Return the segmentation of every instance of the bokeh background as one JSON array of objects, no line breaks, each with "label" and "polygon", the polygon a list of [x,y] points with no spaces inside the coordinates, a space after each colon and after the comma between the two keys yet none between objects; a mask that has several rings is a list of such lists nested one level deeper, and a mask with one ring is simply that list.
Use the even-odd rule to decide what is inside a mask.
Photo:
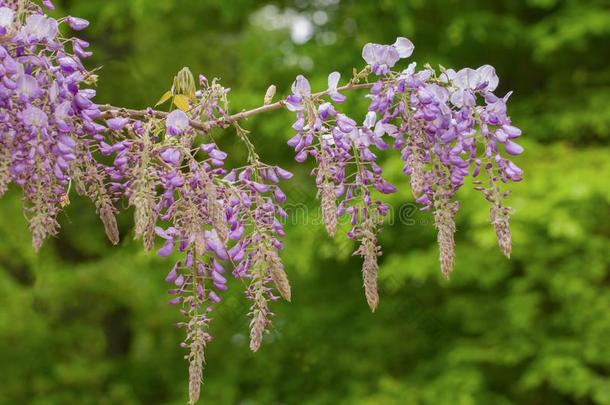
[{"label": "bokeh background", "polygon": [[[246,306],[241,283],[233,282],[211,327],[215,339],[208,347],[202,404],[610,404],[610,6],[606,0],[384,0],[376,1],[322,0],[262,1],[240,0],[59,0],[57,15],[73,14],[93,21],[82,36],[93,44],[95,55],[88,67],[102,66],[97,101],[133,107],[152,105],[169,87],[174,73],[185,65],[209,78],[218,77],[231,90],[233,111],[260,105],[267,85],[275,83],[283,95],[296,75],[303,72],[317,89],[326,88],[326,75],[335,69],[348,76],[354,67],[362,67],[361,48],[367,42],[392,43],[399,34],[411,38],[416,47],[412,60],[455,68],[493,64],[501,79],[498,95],[514,89],[509,108],[515,123],[523,129],[526,152],[516,160],[526,171],[525,180],[512,188],[514,255],[508,262],[497,248],[484,200],[466,187],[459,195],[464,204],[457,218],[457,266],[450,283],[440,277],[432,216],[416,211],[396,154],[384,160],[385,171],[400,191],[390,198],[396,216],[382,234],[381,303],[375,315],[370,314],[362,294],[359,258],[351,258],[352,243],[341,237],[330,239],[319,224],[310,163],[296,167],[286,140],[291,136],[289,112],[277,112],[252,119],[245,124],[264,159],[294,170],[297,175],[287,186],[290,204],[306,203],[307,214],[290,222],[283,256],[293,287],[293,303],[276,303],[274,328],[257,355],[248,352]],[[123,239],[120,247],[110,247],[91,203],[76,197],[61,218],[62,234],[34,255],[16,189],[0,200],[0,404],[185,404],[188,372],[179,344],[183,333],[171,325],[180,319],[176,309],[169,306],[163,280],[172,262],[144,252],[132,239],[131,211],[119,217]],[[229,132],[220,136],[236,164],[245,154]],[[362,117],[366,102],[353,94],[349,112]]]}]

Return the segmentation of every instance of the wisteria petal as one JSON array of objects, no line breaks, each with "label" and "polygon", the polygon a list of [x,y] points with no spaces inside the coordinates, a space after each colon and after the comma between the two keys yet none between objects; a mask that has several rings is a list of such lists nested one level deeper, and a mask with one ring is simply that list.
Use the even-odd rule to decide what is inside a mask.
[{"label": "wisteria petal", "polygon": [[335,71],[335,72],[330,73],[328,77],[328,91],[332,93],[337,91],[338,84],[341,77],[341,75],[339,72]]},{"label": "wisteria petal", "polygon": [[481,82],[486,83],[485,90],[492,92],[496,89],[499,83],[499,79],[497,75],[494,67],[490,65],[483,65],[477,69],[478,78]]},{"label": "wisteria petal", "polygon": [[181,156],[180,151],[174,148],[167,148],[161,153],[161,157],[163,161],[169,164],[174,165],[179,165]]},{"label": "wisteria petal", "polygon": [[126,118],[121,118],[120,117],[116,118],[108,119],[106,122],[109,128],[115,131],[120,131],[124,129],[130,121]]},{"label": "wisteria petal", "polygon": [[79,31],[83,30],[89,26],[89,21],[86,20],[81,18],[69,16],[66,20],[66,21],[70,27],[74,30]]},{"label": "wisteria petal", "polygon": [[6,7],[0,7],[0,28],[2,28],[7,29],[12,23],[14,19],[15,13],[15,11],[10,8]]},{"label": "wisteria petal", "polygon": [[414,48],[414,46],[412,42],[408,39],[404,37],[399,37],[394,44],[394,49],[395,47],[397,51],[400,58],[407,58],[412,55]]},{"label": "wisteria petal", "polygon": [[517,155],[521,154],[524,150],[524,148],[518,144],[510,140],[505,143],[505,146],[506,152],[512,155]]}]

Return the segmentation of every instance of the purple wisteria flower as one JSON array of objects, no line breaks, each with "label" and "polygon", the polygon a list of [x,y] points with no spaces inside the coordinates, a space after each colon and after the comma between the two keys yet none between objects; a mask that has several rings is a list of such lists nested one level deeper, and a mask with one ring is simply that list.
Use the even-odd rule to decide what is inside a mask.
[{"label": "purple wisteria flower", "polygon": [[[299,111],[303,109],[303,103],[305,99],[311,95],[311,88],[308,80],[303,76],[299,74],[296,79],[292,86],[292,94],[287,98],[286,103],[286,107],[291,111]],[[329,80],[329,86],[330,84],[330,78]]]},{"label": "purple wisteria flower", "polygon": [[6,35],[10,26],[13,22],[15,15],[15,11],[7,7],[0,7],[0,35]]},{"label": "purple wisteria flower", "polygon": [[80,31],[86,29],[89,25],[89,21],[86,20],[81,18],[69,16],[66,19],[67,24],[74,30],[76,31]]},{"label": "purple wisteria flower", "polygon": [[187,115],[183,111],[179,110],[174,110],[167,116],[166,121],[166,126],[168,135],[172,136],[176,136],[182,134],[188,129],[189,125],[189,119]]},{"label": "purple wisteria flower", "polygon": [[341,103],[345,101],[346,97],[338,92],[337,88],[341,75],[339,72],[332,72],[328,77],[328,87],[327,91],[331,99],[337,103]]},{"label": "purple wisteria flower", "polygon": [[50,0],[43,0],[42,3],[48,10],[55,10],[55,7],[52,1]]},{"label": "purple wisteria flower", "polygon": [[113,118],[106,121],[108,128],[115,131],[120,131],[124,129],[127,125],[129,123],[129,119],[120,117],[116,117],[118,118]]},{"label": "purple wisteria flower", "polygon": [[372,72],[377,75],[387,75],[392,67],[402,58],[407,58],[412,54],[414,47],[412,43],[407,38],[399,37],[393,45],[384,45],[369,43],[364,46],[362,53],[363,58],[371,67]]},{"label": "purple wisteria flower", "polygon": [[38,41],[45,41],[51,43],[54,41],[58,33],[58,24],[56,20],[41,14],[33,14],[27,17],[26,24],[19,32],[16,36],[29,44],[33,44]]},{"label": "purple wisteria flower", "polygon": [[163,161],[169,164],[174,165],[179,165],[181,156],[180,151],[175,148],[168,148],[161,152],[161,157]]}]

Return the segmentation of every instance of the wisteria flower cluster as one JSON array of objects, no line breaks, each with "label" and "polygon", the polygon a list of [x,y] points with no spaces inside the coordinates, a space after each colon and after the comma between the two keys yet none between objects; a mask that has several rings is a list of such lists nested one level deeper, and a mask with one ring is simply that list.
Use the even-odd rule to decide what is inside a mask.
[{"label": "wisteria flower cluster", "polygon": [[510,160],[511,156],[520,154],[524,149],[513,140],[521,135],[521,131],[512,125],[505,108],[510,93],[501,99],[492,92],[497,88],[499,80],[492,65],[484,65],[477,69],[465,68],[457,72],[451,69],[443,69],[439,75],[429,65],[417,73],[413,62],[408,68],[376,82],[371,89],[369,109],[382,117],[378,124],[378,134],[392,137],[394,148],[400,150],[404,164],[404,173],[408,175],[414,196],[424,209],[433,211],[437,230],[442,272],[447,278],[453,269],[454,259],[454,239],[455,225],[454,218],[459,208],[459,202],[454,200],[455,194],[464,184],[464,179],[469,176],[477,179],[484,176],[484,180],[474,180],[477,190],[481,191],[492,205],[490,212],[491,222],[496,231],[499,244],[506,256],[510,256],[512,243],[508,223],[511,208],[504,206],[503,199],[509,194],[501,189],[501,184],[521,180],[523,171]]},{"label": "wisteria flower cluster", "polygon": [[[191,123],[196,117],[199,122],[226,118],[226,91],[216,80],[211,83],[203,76],[199,76],[199,88],[188,70],[183,70],[178,75],[171,91],[174,97],[183,96],[187,105],[170,113],[162,120],[155,120],[153,110],[146,112],[152,117],[147,122],[119,116],[106,120],[116,142],[112,144],[101,142],[100,154],[114,157],[114,165],[108,168],[113,195],[123,195],[135,209],[135,237],[142,239],[145,250],[154,248],[155,235],[164,241],[156,255],[163,257],[179,257],[164,280],[169,284],[170,304],[177,305],[186,320],[177,325],[186,329],[186,338],[182,345],[190,351],[186,357],[190,364],[190,401],[196,403],[202,378],[205,346],[211,338],[209,329],[213,307],[222,300],[222,293],[227,290],[227,269],[231,269],[231,275],[247,284],[245,295],[252,302],[249,314],[251,320],[250,349],[257,352],[271,321],[270,302],[277,300],[276,291],[289,302],[291,298],[291,288],[278,252],[282,249],[281,239],[284,234],[281,218],[287,215],[281,207],[286,198],[278,183],[292,177],[291,173],[280,167],[267,165],[260,160],[243,129],[235,124],[238,134],[246,143],[249,152],[248,163],[243,167],[230,169],[225,167],[227,156],[206,133],[192,128]],[[197,143],[202,135],[209,143]],[[163,228],[159,223],[169,224]]]},{"label": "wisteria flower cluster", "polygon": [[[374,311],[378,304],[377,281],[377,256],[382,253],[376,242],[377,229],[381,224],[388,211],[388,205],[374,198],[373,191],[388,194],[396,191],[395,187],[383,179],[381,167],[376,163],[376,156],[370,148],[386,149],[390,146],[373,131],[377,114],[373,111],[368,113],[362,125],[346,115],[337,111],[331,102],[323,102],[322,98],[312,96],[309,83],[303,76],[298,76],[292,87],[292,95],[287,98],[286,105],[289,110],[296,112],[296,120],[293,127],[298,133],[287,142],[297,153],[295,159],[299,162],[303,162],[309,154],[316,160],[317,165],[313,172],[316,178],[323,219],[329,235],[335,236],[339,216],[350,215],[352,227],[348,234],[350,238],[360,241],[361,245],[355,253],[364,257],[363,273],[365,293],[370,308]],[[333,102],[340,103],[346,99],[337,89],[340,73],[334,72],[329,75],[328,82],[329,87],[326,93]]]},{"label": "wisteria flower cluster", "polygon": [[[398,38],[393,45],[366,44],[362,55],[369,66],[342,88],[338,88],[339,72],[331,73],[327,91],[312,95],[308,81],[300,75],[293,84],[292,93],[286,101],[286,107],[297,114],[293,127],[297,133],[288,143],[297,153],[295,159],[301,163],[310,154],[316,161],[315,176],[325,224],[330,235],[336,234],[337,216],[349,214],[353,226],[347,237],[360,240],[361,244],[355,253],[364,256],[363,273],[366,298],[373,311],[377,304],[376,280],[377,260],[380,250],[376,243],[376,232],[388,208],[383,202],[374,200],[370,191],[374,189],[383,194],[392,193],[397,189],[384,180],[372,148],[383,151],[391,147],[399,151],[404,163],[404,173],[409,176],[413,195],[424,210],[432,210],[437,230],[442,273],[448,278],[453,269],[455,252],[454,234],[456,229],[454,219],[460,204],[453,199],[467,176],[472,176],[477,187],[491,204],[490,219],[496,231],[499,244],[506,256],[510,256],[512,243],[508,222],[511,209],[502,202],[508,194],[500,187],[504,183],[521,180],[522,170],[511,161],[510,157],[521,153],[524,149],[513,140],[522,134],[506,114],[506,103],[511,93],[500,99],[493,92],[500,82],[493,67],[488,65],[475,69],[465,68],[457,72],[451,69],[442,69],[440,75],[428,66],[416,73],[416,63],[411,63],[405,70],[395,72],[391,70],[400,59],[409,57],[415,48],[407,38]],[[379,78],[369,86],[369,110],[361,124],[337,110],[333,103],[342,103],[345,98],[340,92],[357,86],[358,80],[371,72]]]},{"label": "wisteria flower cluster", "polygon": [[[24,209],[32,234],[34,248],[39,249],[46,238],[58,234],[57,215],[69,201],[68,192],[73,181],[77,191],[93,199],[104,223],[109,239],[118,244],[118,233],[114,217],[115,209],[106,188],[104,168],[93,156],[99,142],[103,140],[105,127],[96,121],[102,113],[92,100],[96,91],[86,87],[95,83],[96,76],[84,68],[81,60],[92,55],[86,49],[90,44],[77,38],[62,38],[59,33],[60,25],[66,25],[77,32],[87,27],[88,21],[73,17],[57,20],[44,15],[41,8],[32,3],[23,1],[15,3],[0,2],[0,190],[2,195],[13,182],[23,190]],[[44,6],[53,9],[51,1],[44,1]]]},{"label": "wisteria flower cluster", "polygon": [[[491,205],[489,217],[503,252],[509,257],[512,246],[505,183],[522,180],[522,170],[510,159],[524,150],[515,140],[522,134],[507,114],[507,98],[493,94],[500,82],[492,66],[460,70],[423,68],[417,72],[415,62],[402,70],[394,70],[400,60],[410,57],[415,47],[407,38],[399,37],[393,45],[366,44],[362,54],[366,67],[342,86],[339,71],[328,75],[328,89],[315,93],[306,78],[298,75],[287,98],[273,102],[276,86],[270,86],[261,108],[229,114],[228,89],[202,75],[197,78],[186,68],[179,72],[157,105],[170,105],[169,113],[153,109],[135,110],[94,103],[96,75],[84,67],[82,61],[92,55],[85,40],[60,36],[61,25],[77,32],[88,27],[88,21],[73,16],[57,20],[44,14],[55,7],[50,1],[0,1],[0,196],[13,184],[21,190],[34,248],[39,249],[46,238],[58,234],[57,216],[68,203],[71,189],[93,200],[110,241],[116,245],[120,240],[115,217],[119,201],[134,209],[134,235],[148,252],[157,246],[157,255],[171,260],[165,280],[169,286],[170,304],[178,307],[183,318],[177,325],[185,330],[184,346],[189,367],[189,404],[199,399],[212,313],[229,286],[229,278],[239,279],[250,305],[250,350],[258,351],[273,318],[271,304],[280,298],[291,301],[291,288],[281,258],[285,194],[279,184],[293,175],[285,169],[263,162],[239,120],[284,107],[295,114],[294,135],[287,143],[296,151],[295,161],[302,163],[310,156],[323,219],[328,234],[334,237],[340,228],[339,219],[345,217],[350,225],[345,235],[359,244],[353,254],[363,257],[362,276],[367,303],[373,312],[380,302],[377,287],[378,258],[382,251],[377,237],[390,208],[382,197],[398,190],[384,178],[378,154],[395,150],[400,156],[414,196],[423,209],[432,211],[438,234],[441,272],[448,278],[455,262],[455,217],[460,207],[455,195],[468,177]],[[247,160],[239,167],[230,167],[228,156],[214,141],[211,133],[217,128],[232,128],[247,152]],[[348,91],[368,90],[369,109],[362,118],[350,117],[340,109]]]}]

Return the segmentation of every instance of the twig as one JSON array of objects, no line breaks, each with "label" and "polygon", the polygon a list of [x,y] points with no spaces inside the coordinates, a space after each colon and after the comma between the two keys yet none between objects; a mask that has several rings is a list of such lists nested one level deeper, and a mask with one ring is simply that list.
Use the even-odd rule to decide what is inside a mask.
[{"label": "twig", "polygon": [[[228,125],[238,121],[247,119],[255,115],[279,109],[285,106],[286,101],[283,99],[274,103],[258,107],[253,109],[240,112],[226,117],[204,122],[194,120],[190,120],[190,125],[192,128],[206,132],[214,128],[226,127]],[[164,119],[170,113],[156,110],[137,110],[113,106],[108,104],[98,106],[102,112],[101,118],[106,118],[118,116],[131,118],[141,120],[147,120],[151,118]],[[371,88],[374,83],[367,83],[355,84],[351,82],[348,84],[337,88],[337,92]],[[313,99],[329,95],[328,90],[312,94]]]}]

